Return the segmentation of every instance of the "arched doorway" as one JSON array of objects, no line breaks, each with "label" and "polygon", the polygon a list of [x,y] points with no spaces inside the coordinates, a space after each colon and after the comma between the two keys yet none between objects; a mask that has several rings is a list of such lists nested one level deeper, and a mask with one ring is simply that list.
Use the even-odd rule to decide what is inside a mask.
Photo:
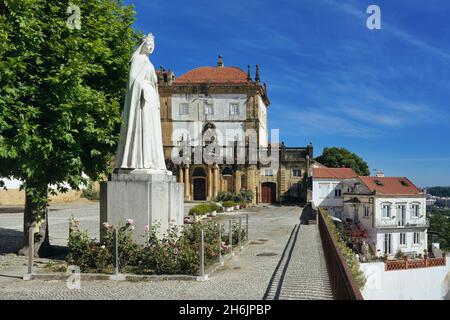
[{"label": "arched doorway", "polygon": [[203,201],[206,200],[206,173],[203,167],[198,167],[194,169],[193,176],[193,200]]},{"label": "arched doorway", "polygon": [[264,203],[274,203],[276,200],[276,183],[272,182],[263,182],[261,186],[261,202]]},{"label": "arched doorway", "polygon": [[194,178],[193,180],[194,192],[193,196],[193,200],[202,200],[202,201],[206,200],[206,178]]}]

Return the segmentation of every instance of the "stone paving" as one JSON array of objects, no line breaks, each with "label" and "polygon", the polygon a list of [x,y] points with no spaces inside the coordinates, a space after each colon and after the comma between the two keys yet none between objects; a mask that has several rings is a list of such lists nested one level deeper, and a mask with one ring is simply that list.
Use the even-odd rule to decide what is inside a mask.
[{"label": "stone paving", "polygon": [[[293,206],[287,207],[266,206],[246,209],[249,214],[249,230],[251,242],[238,254],[212,275],[209,281],[202,282],[186,281],[117,282],[107,281],[82,281],[80,289],[68,289],[64,281],[24,281],[20,278],[26,270],[25,258],[13,255],[0,255],[0,264],[2,260],[7,266],[0,270],[0,299],[163,299],[249,299],[260,300],[264,298],[267,288],[274,284],[272,279],[288,242],[294,226],[299,223],[301,208]],[[50,213],[50,237],[53,244],[66,245],[68,230],[68,218],[72,215],[79,220],[82,228],[87,228],[91,237],[96,237],[98,233],[98,204],[89,202],[63,206],[55,206]],[[0,214],[0,226],[6,229],[20,230],[22,216],[19,212],[14,214]],[[311,270],[304,270],[288,266],[285,277],[284,286],[278,299],[293,298],[292,294],[287,291],[286,281]],[[302,233],[303,227],[309,227],[301,225],[297,242],[314,242],[318,240],[313,233]],[[302,257],[302,253],[294,250],[290,262]],[[311,294],[310,298],[325,298],[321,295],[317,297]],[[299,298],[307,297],[299,294]]]},{"label": "stone paving", "polygon": [[333,299],[331,287],[318,229],[317,225],[296,225],[287,244],[283,258],[266,293],[266,299],[295,300],[309,299],[308,300],[316,299],[325,300]]}]

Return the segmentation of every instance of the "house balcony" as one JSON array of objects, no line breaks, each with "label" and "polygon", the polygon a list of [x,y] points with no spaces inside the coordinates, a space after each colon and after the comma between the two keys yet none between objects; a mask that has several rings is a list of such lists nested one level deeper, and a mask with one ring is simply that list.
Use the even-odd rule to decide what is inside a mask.
[{"label": "house balcony", "polygon": [[380,229],[397,229],[418,228],[429,228],[430,224],[428,217],[425,221],[421,220],[417,221],[418,222],[412,221],[408,221],[404,223],[396,219],[391,219],[386,221],[378,222],[375,223],[375,228]]}]

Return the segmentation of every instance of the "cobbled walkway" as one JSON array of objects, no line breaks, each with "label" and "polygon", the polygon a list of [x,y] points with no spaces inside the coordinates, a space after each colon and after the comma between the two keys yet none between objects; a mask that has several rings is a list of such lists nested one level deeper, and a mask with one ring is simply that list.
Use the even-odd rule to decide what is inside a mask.
[{"label": "cobbled walkway", "polygon": [[[251,241],[246,247],[212,275],[209,281],[202,282],[188,281],[117,282],[113,281],[82,281],[80,289],[67,289],[65,281],[44,281],[40,280],[24,281],[20,279],[26,271],[26,257],[21,257],[10,254],[0,253],[0,299],[49,299],[53,300],[66,299],[148,299],[166,300],[171,299],[189,300],[212,299],[232,299],[259,300],[264,297],[268,287],[276,289],[268,298],[273,299],[278,287],[277,299],[320,299],[331,298],[326,293],[326,280],[322,276],[325,264],[320,258],[320,241],[315,226],[297,226],[303,209],[295,206],[261,206],[246,210],[249,215],[249,233]],[[88,229],[90,237],[98,237],[98,203],[80,203],[54,207],[50,212],[50,234],[51,242],[61,246],[67,243],[69,218],[73,215],[80,223],[82,229]],[[0,235],[4,235],[3,239],[19,238],[13,232],[21,233],[23,215],[19,213],[1,213],[0,218]],[[11,243],[6,242],[4,248],[10,247]],[[45,260],[38,265],[45,266]],[[278,278],[273,277],[275,271]]]},{"label": "cobbled walkway", "polygon": [[322,300],[333,299],[332,291],[330,283],[318,228],[317,225],[296,225],[292,232],[279,263],[275,271],[270,284],[266,292],[265,299],[272,300],[300,300],[307,299]]}]

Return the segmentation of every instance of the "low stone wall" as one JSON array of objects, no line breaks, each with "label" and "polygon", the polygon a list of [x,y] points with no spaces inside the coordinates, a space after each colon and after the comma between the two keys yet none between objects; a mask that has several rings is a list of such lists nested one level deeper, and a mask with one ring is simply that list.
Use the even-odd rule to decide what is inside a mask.
[{"label": "low stone wall", "polygon": [[390,271],[386,271],[384,262],[371,262],[369,263],[361,263],[359,268],[363,271],[367,278],[366,284],[362,291],[364,298],[368,300],[377,300],[381,299],[394,300],[410,300],[423,299],[427,300],[432,299],[441,300],[446,298],[450,298],[450,265],[426,268],[408,269]]},{"label": "low stone wall", "polygon": [[[23,190],[13,189],[6,190],[0,190],[0,206],[23,206],[25,202],[25,193]],[[82,191],[70,190],[66,193],[59,193],[55,196],[50,196],[51,203],[62,203],[74,201],[80,198],[82,194]]]}]

